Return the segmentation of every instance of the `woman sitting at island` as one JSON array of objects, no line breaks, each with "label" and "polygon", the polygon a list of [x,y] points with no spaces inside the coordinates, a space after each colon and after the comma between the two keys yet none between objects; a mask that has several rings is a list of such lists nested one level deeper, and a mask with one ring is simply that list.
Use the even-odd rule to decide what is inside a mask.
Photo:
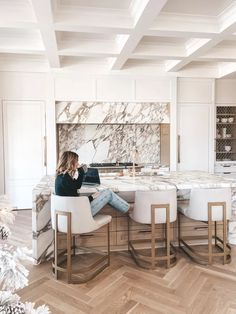
[{"label": "woman sitting at island", "polygon": [[[62,155],[60,159],[56,170],[55,191],[56,195],[63,196],[80,196],[77,190],[81,188],[83,180],[84,175],[87,170],[87,165],[79,165],[79,156],[75,152],[69,151],[65,151]],[[132,210],[129,204],[109,189],[107,189],[100,192],[98,192],[88,197],[91,204],[92,216],[96,215],[107,203],[119,211],[124,213]]]}]

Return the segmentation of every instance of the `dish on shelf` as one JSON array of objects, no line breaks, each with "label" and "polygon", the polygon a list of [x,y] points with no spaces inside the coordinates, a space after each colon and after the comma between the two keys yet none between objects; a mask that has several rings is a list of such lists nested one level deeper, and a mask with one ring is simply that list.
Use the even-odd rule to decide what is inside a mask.
[{"label": "dish on shelf", "polygon": [[219,123],[220,121],[220,119],[218,118],[216,118],[216,122]]},{"label": "dish on shelf", "polygon": [[228,119],[226,118],[221,118],[221,122],[223,123],[227,123],[228,121]]},{"label": "dish on shelf", "polygon": [[224,148],[226,152],[230,152],[231,150],[231,146],[230,145],[226,145]]},{"label": "dish on shelf", "polygon": [[229,117],[228,120],[229,123],[233,123],[234,122],[234,118],[233,117]]}]

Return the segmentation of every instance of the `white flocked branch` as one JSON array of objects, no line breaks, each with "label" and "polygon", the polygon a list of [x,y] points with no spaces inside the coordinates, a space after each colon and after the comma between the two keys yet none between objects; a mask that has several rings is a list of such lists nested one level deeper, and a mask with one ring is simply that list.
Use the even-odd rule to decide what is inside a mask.
[{"label": "white flocked branch", "polygon": [[23,303],[15,292],[16,291],[23,288],[28,285],[28,276],[29,272],[23,264],[24,261],[32,261],[32,252],[25,247],[21,248],[8,244],[7,241],[11,233],[9,225],[13,225],[15,218],[15,212],[12,211],[12,207],[7,197],[3,195],[4,196],[0,196],[0,314],[47,314],[51,313],[48,307],[44,305],[35,308],[35,304],[30,302]]}]

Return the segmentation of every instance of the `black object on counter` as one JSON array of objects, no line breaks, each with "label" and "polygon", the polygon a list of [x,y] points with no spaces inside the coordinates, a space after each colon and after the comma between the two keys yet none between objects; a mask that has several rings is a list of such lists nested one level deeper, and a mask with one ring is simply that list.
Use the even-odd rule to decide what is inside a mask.
[{"label": "black object on counter", "polygon": [[[90,167],[120,167],[118,166],[123,167],[131,166],[134,164],[130,162],[119,162],[118,164],[116,163],[92,163],[91,162]],[[135,164],[135,166],[138,166],[138,164]]]}]

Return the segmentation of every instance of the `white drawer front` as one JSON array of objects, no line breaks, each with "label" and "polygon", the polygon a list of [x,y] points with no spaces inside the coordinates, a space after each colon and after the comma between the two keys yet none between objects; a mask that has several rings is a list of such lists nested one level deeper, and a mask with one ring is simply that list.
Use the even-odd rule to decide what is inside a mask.
[{"label": "white drawer front", "polygon": [[236,164],[216,164],[215,167],[215,172],[217,173],[234,172],[236,173]]}]

